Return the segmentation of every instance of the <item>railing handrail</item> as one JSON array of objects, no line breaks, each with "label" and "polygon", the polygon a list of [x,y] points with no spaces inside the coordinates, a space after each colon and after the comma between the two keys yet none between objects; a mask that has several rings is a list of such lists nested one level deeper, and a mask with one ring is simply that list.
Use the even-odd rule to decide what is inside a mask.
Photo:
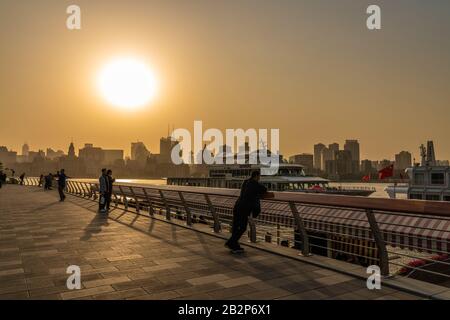
[{"label": "railing handrail", "polygon": [[[337,253],[366,259],[364,263],[372,263],[374,258],[380,266],[382,275],[390,275],[389,254],[393,254],[391,247],[410,248],[422,250],[430,253],[449,254],[449,243],[450,203],[427,201],[368,198],[354,196],[314,194],[293,192],[274,192],[275,198],[266,199],[263,204],[261,215],[255,219],[249,219],[250,231],[248,237],[251,242],[258,242],[258,226],[264,234],[264,226],[275,228],[278,245],[289,246],[289,241],[293,241],[295,248],[301,250],[304,256],[309,256],[311,248],[315,250],[319,248],[326,249],[328,256],[337,258]],[[200,221],[213,227],[215,233],[221,232],[222,226],[231,226],[233,200],[239,196],[240,190],[184,186],[150,185],[127,182],[116,182],[111,193],[115,199],[115,206],[122,204],[127,211],[131,206],[139,214],[145,207],[152,217],[157,209],[157,214],[165,215],[165,220],[178,219],[185,220],[188,226]],[[67,191],[77,196],[91,198],[95,201],[99,196],[99,184],[96,180],[86,181],[79,179],[68,179]],[[438,233],[431,238],[428,237],[427,231],[417,234],[411,232],[411,228],[423,230],[428,229],[430,220]],[[367,217],[355,224],[348,223],[354,215],[359,216],[362,212]],[[38,185],[38,178],[27,178],[25,185]],[[443,273],[420,269],[423,271],[450,278],[450,276]],[[410,223],[410,217],[425,219],[419,223]],[[313,239],[324,239],[328,242],[325,247]],[[395,218],[393,222],[389,215],[400,216],[401,223]],[[265,233],[265,241],[272,242],[270,234]],[[352,245],[362,246],[365,251],[356,250]],[[340,248],[339,243],[343,241],[349,248]],[[402,234],[407,240],[395,237],[397,233]],[[412,238],[420,240],[416,244],[410,242]],[[370,241],[366,243],[354,243],[354,238],[358,241]],[[449,262],[435,262],[447,266]],[[323,222],[319,216],[327,215]],[[405,220],[401,216],[410,216]],[[349,240],[340,240],[341,236]],[[325,226],[331,223],[333,227]],[[285,236],[286,231],[291,235]]]},{"label": "railing handrail", "polygon": [[[372,198],[356,196],[321,194],[316,194],[296,192],[273,192],[276,196],[270,199],[271,201],[290,202],[302,203],[304,204],[346,208],[350,209],[383,211],[407,213],[445,217],[450,217],[450,202],[396,199]],[[173,191],[182,191],[197,194],[205,194],[238,197],[240,190],[205,187],[154,185],[150,185],[125,182],[121,182],[114,185],[142,187],[149,189]]]}]

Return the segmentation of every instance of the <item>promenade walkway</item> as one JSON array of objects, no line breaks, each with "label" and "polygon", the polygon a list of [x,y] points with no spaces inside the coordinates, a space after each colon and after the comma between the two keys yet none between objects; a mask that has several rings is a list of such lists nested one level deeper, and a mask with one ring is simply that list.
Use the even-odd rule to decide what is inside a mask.
[{"label": "promenade walkway", "polygon": [[[117,209],[111,212],[108,218],[96,214],[97,203],[68,195],[66,202],[60,203],[56,192],[46,192],[39,188],[8,185],[0,190],[0,299],[420,299],[415,296],[386,287],[379,290],[367,290],[365,281],[335,272],[252,248],[247,248],[244,255],[232,255],[224,247],[221,239],[183,228],[164,222]],[[69,291],[66,286],[66,267],[77,264],[81,269],[82,289]]]}]

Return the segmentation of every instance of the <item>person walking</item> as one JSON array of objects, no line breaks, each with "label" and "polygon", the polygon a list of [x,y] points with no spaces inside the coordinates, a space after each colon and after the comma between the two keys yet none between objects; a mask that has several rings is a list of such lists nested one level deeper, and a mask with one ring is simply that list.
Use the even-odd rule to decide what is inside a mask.
[{"label": "person walking", "polygon": [[113,184],[115,181],[115,180],[112,176],[112,170],[107,170],[107,178],[108,186],[107,191],[105,195],[105,208],[107,212],[109,212],[113,189]]},{"label": "person walking", "polygon": [[61,202],[65,201],[66,195],[65,197],[64,191],[66,187],[68,177],[66,176],[65,171],[66,170],[62,169],[57,176],[58,180],[58,190]]},{"label": "person walking", "polygon": [[44,183],[44,176],[45,175],[41,174],[39,180],[39,185],[37,186],[42,187]]},{"label": "person walking", "polygon": [[25,173],[22,173],[19,178],[20,180],[20,185],[24,185]]},{"label": "person walking", "polygon": [[106,195],[108,192],[108,185],[109,185],[108,181],[107,170],[104,168],[100,177],[99,178],[99,191],[100,195],[99,200],[99,211],[100,213],[104,213],[106,212],[105,208],[106,204]]},{"label": "person walking", "polygon": [[267,188],[259,182],[261,176],[259,171],[253,171],[250,178],[244,181],[242,185],[240,195],[235,204],[233,210],[232,235],[225,245],[228,248],[234,253],[239,253],[244,251],[239,244],[239,240],[246,230],[250,213],[255,219],[261,211],[260,200],[262,198],[273,198],[274,194],[267,191]]},{"label": "person walking", "polygon": [[45,177],[45,182],[44,189],[47,190],[51,190],[53,180],[53,176],[52,173],[50,173],[46,176]]}]

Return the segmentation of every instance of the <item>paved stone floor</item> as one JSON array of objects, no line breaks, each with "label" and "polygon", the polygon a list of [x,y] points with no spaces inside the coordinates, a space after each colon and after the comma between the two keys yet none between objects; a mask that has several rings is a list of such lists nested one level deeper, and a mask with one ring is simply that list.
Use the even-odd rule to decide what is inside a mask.
[{"label": "paved stone floor", "polygon": [[[69,195],[65,203],[58,202],[56,192],[46,192],[35,187],[23,187],[8,185],[0,190],[0,299],[417,299],[417,297],[388,288],[370,292],[365,286],[365,282],[334,272],[251,248],[242,255],[232,255],[223,246],[223,240],[211,236],[117,209],[112,212],[109,219],[96,214],[97,203]],[[81,266],[82,289],[70,291],[66,286],[66,268],[70,265]]]}]

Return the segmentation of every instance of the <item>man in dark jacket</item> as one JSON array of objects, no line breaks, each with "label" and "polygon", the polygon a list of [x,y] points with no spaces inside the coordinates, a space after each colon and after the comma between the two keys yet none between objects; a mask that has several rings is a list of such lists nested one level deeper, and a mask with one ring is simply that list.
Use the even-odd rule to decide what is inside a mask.
[{"label": "man in dark jacket", "polygon": [[58,180],[58,190],[60,197],[60,201],[62,202],[64,201],[66,197],[64,193],[65,187],[66,189],[67,178],[69,178],[65,175],[65,171],[63,168],[58,174],[57,176]]},{"label": "man in dark jacket", "polygon": [[105,194],[105,210],[108,211],[110,210],[110,206],[112,195],[113,189],[113,185],[115,181],[115,180],[112,176],[112,170],[107,170],[107,190]]},{"label": "man in dark jacket", "polygon": [[99,191],[100,195],[99,200],[99,207],[98,211],[101,213],[106,213],[106,208],[105,210],[106,202],[106,195],[108,192],[108,184],[107,169],[103,167],[101,176],[99,178]]},{"label": "man in dark jacket", "polygon": [[237,253],[243,251],[239,244],[239,240],[246,230],[247,229],[248,219],[251,213],[256,218],[259,214],[261,210],[260,201],[261,198],[271,198],[275,195],[272,193],[267,192],[267,188],[259,182],[260,178],[260,171],[254,171],[249,179],[245,180],[241,188],[241,193],[234,206],[233,211],[232,235],[225,245],[225,246],[232,250],[233,253]]}]

